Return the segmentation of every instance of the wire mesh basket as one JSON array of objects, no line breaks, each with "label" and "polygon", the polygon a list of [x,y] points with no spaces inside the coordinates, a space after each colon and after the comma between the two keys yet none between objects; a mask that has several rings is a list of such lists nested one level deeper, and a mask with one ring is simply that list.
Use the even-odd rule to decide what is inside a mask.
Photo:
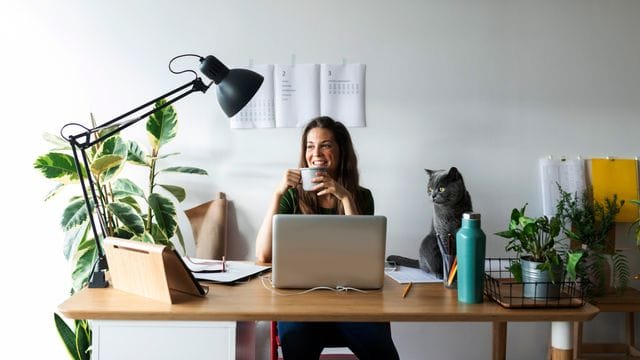
[{"label": "wire mesh basket", "polygon": [[[513,258],[485,258],[484,294],[491,298],[506,308],[535,308],[568,307],[579,307],[585,305],[585,300],[580,281],[556,281],[555,283],[547,282],[516,282],[512,275],[508,270],[511,264],[518,260]],[[549,295],[534,297],[524,297],[524,287],[534,287],[534,294],[544,293]],[[557,286],[560,291],[545,291]]]}]

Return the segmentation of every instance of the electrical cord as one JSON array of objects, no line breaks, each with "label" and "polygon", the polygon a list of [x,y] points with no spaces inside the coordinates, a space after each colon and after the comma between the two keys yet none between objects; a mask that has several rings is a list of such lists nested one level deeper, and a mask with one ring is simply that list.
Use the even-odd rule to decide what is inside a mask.
[{"label": "electrical cord", "polygon": [[175,74],[187,73],[188,72],[193,73],[195,78],[199,77],[198,76],[197,73],[193,70],[189,69],[180,71],[174,71],[171,66],[173,62],[179,58],[186,57],[197,57],[201,62],[203,59],[200,55],[194,54],[184,54],[176,56],[170,60],[168,65],[169,71]]},{"label": "electrical cord", "polygon": [[319,290],[328,290],[339,293],[346,293],[349,291],[354,291],[362,293],[366,293],[370,292],[361,289],[345,286],[330,287],[324,286],[316,287],[293,293],[286,293],[280,292],[268,286],[265,280],[271,283],[271,275],[264,275],[260,276],[261,282],[264,287],[275,295],[284,296],[300,295],[308,293]]}]

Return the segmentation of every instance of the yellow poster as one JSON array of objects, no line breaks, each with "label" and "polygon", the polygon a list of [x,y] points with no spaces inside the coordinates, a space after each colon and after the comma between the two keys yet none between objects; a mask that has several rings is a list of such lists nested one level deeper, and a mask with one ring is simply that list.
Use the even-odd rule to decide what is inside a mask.
[{"label": "yellow poster", "polygon": [[605,197],[611,199],[615,193],[620,201],[624,199],[625,203],[616,218],[616,222],[634,222],[638,217],[638,207],[630,203],[629,200],[638,199],[638,177],[637,160],[629,159],[592,159],[592,182],[594,199],[604,204]]}]

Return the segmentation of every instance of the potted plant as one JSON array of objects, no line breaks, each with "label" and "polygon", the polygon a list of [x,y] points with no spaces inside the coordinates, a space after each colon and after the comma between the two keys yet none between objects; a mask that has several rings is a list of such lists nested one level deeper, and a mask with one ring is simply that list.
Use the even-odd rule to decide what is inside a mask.
[{"label": "potted plant", "polygon": [[630,272],[628,261],[624,254],[615,250],[615,240],[613,232],[615,228],[615,218],[624,204],[624,200],[618,201],[616,194],[611,198],[605,198],[603,203],[592,198],[590,189],[585,190],[581,195],[568,193],[558,185],[560,195],[556,209],[558,217],[562,220],[564,233],[572,242],[572,248],[580,247],[585,253],[584,260],[578,270],[586,294],[588,298],[604,294],[610,285],[609,280],[611,272],[607,259],[607,255],[611,255],[613,266],[613,274],[611,285],[619,291],[623,291],[628,283]]},{"label": "potted plant", "polygon": [[[89,167],[80,169],[87,176],[91,176],[97,187],[99,208],[105,209],[107,216],[106,232],[108,236],[112,236],[172,246],[172,239],[177,239],[184,251],[184,241],[177,220],[175,201],[183,202],[186,194],[184,188],[159,182],[165,173],[208,174],[205,170],[193,167],[178,166],[158,168],[163,160],[178,153],[161,153],[161,148],[177,135],[177,116],[172,105],[154,111],[145,124],[150,145],[148,152],[136,142],[126,140],[117,134],[87,150]],[[87,284],[97,257],[97,251],[90,227],[90,220],[83,197],[76,195],[71,197],[62,215],[61,226],[65,234],[64,255],[71,264],[72,293],[78,291]],[[63,188],[75,185],[79,182],[69,144],[64,139],[47,133],[44,138],[55,146],[52,150],[36,159],[34,166],[43,176],[58,183],[46,197],[45,201],[59,194]],[[54,314],[55,324],[71,357],[75,359],[90,359],[91,330],[86,320],[75,321],[75,332],[58,315]],[[119,175],[127,163],[148,169],[146,191],[134,182]],[[155,104],[156,108],[164,104],[165,100],[160,100]],[[78,195],[81,188],[76,187]]]},{"label": "potted plant", "polygon": [[560,282],[564,277],[564,270],[571,281],[576,279],[576,266],[582,256],[580,251],[564,253],[556,249],[556,239],[561,231],[561,220],[557,217],[549,218],[545,216],[534,218],[525,215],[527,203],[521,209],[513,208],[507,230],[495,234],[509,240],[504,249],[516,252],[517,258],[508,269],[514,277],[515,281],[524,283],[524,297],[531,298],[546,298],[560,296]]}]

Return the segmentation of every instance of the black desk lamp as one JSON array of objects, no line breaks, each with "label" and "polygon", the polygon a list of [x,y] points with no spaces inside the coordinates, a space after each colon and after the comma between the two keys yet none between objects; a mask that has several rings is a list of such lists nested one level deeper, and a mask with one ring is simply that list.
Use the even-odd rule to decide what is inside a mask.
[{"label": "black desk lamp", "polygon": [[[217,85],[217,99],[222,109],[228,117],[232,117],[248,103],[258,90],[263,81],[263,77],[257,73],[244,69],[229,69],[215,57],[211,55],[203,57],[193,54],[185,54],[174,57],[169,63],[169,70],[175,74],[190,72],[194,74],[195,79],[179,87],[94,128],[88,128],[76,123],[65,124],[61,131],[61,136],[70,143],[73,153],[76,170],[79,178],[93,233],[98,255],[89,283],[89,287],[94,288],[108,287],[108,283],[105,278],[105,272],[108,268],[106,260],[99,236],[106,237],[106,227],[107,219],[106,210],[100,207],[94,182],[90,174],[83,175],[82,167],[89,169],[86,150],[145,118],[151,114],[169,105],[194,92],[206,92],[213,82]],[[187,56],[199,58],[201,72],[212,81],[206,86],[194,70],[187,70],[176,72],[171,69],[171,63],[178,58]],[[65,136],[63,131],[70,126],[75,126],[83,129],[79,133]],[[165,103],[161,106],[147,110],[160,99],[166,99]],[[92,208],[96,207],[100,229],[99,233]],[[126,118],[143,111],[144,113],[131,119]]]}]

